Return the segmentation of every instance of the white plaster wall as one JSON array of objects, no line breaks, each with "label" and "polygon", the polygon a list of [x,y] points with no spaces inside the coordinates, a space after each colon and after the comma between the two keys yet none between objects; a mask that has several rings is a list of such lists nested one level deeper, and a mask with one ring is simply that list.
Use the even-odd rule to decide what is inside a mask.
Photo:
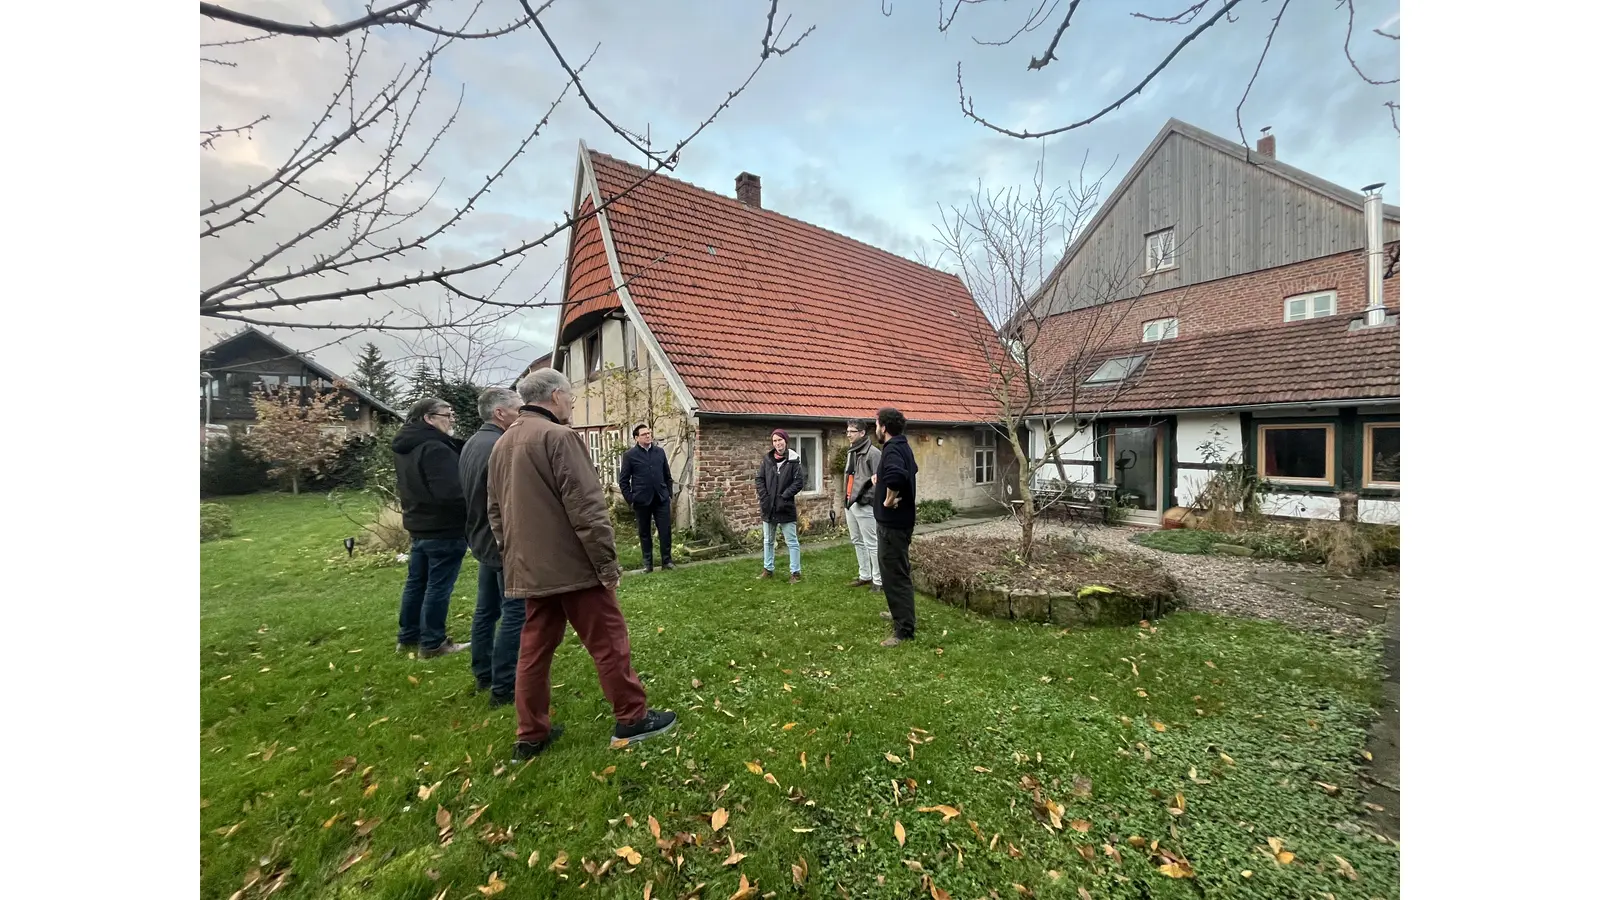
[{"label": "white plaster wall", "polygon": [[1386,500],[1360,499],[1359,504],[1359,520],[1364,523],[1388,525],[1400,525],[1400,500]]},{"label": "white plaster wall", "polygon": [[[1094,469],[1092,465],[1064,464],[1058,469],[1055,464],[1047,462],[1035,472],[1034,485],[1040,487],[1064,476],[1066,480],[1079,484],[1090,484],[1094,482]],[[1074,436],[1063,445],[1058,452],[1060,459],[1099,459],[1092,428]],[[1047,450],[1054,441],[1047,438],[1045,426],[1036,423],[1031,426],[1029,449],[1035,460],[1047,459]],[[1063,437],[1063,429],[1071,426],[1065,424],[1056,428],[1055,439]]]},{"label": "white plaster wall", "polygon": [[1314,519],[1339,520],[1339,501],[1336,496],[1327,495],[1278,493],[1264,493],[1259,496],[1261,510],[1265,515]]},{"label": "white plaster wall", "polygon": [[1178,416],[1175,440],[1178,462],[1199,463],[1208,461],[1201,447],[1208,442],[1213,442],[1217,445],[1215,449],[1220,456],[1214,462],[1226,462],[1229,456],[1236,456],[1241,461],[1243,457],[1243,442],[1239,416],[1235,414],[1206,414],[1208,415]]},{"label": "white plaster wall", "polygon": [[602,322],[601,331],[602,369],[607,366],[622,368],[624,364],[622,321],[613,319],[607,319]]}]

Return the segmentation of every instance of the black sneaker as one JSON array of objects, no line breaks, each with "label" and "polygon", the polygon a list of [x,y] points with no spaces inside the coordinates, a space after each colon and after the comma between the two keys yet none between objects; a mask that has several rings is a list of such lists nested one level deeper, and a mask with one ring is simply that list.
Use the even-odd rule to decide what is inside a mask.
[{"label": "black sneaker", "polygon": [[475,684],[474,693],[483,693],[491,690],[491,681],[484,679],[477,679]]},{"label": "black sneaker", "polygon": [[675,712],[650,709],[642,720],[627,727],[619,723],[615,727],[611,744],[611,748],[621,748],[646,739],[667,733],[674,728],[677,718]]},{"label": "black sneaker", "polygon": [[447,637],[438,647],[432,649],[424,648],[419,649],[417,655],[419,659],[431,659],[454,654],[467,650],[470,646],[470,641],[465,643],[457,643]]},{"label": "black sneaker", "polygon": [[497,708],[513,704],[514,702],[514,696],[503,696],[491,693],[489,703],[489,708]]},{"label": "black sneaker", "polygon": [[541,754],[564,733],[564,726],[557,724],[553,724],[546,738],[541,741],[534,742],[518,741],[514,747],[513,758],[518,761],[525,761]]},{"label": "black sneaker", "polygon": [[662,570],[672,570],[676,568],[674,564],[670,559],[664,561],[662,565]]},{"label": "black sneaker", "polygon": [[643,568],[643,572],[647,574],[654,572],[654,566],[652,562],[648,560],[645,560]]}]

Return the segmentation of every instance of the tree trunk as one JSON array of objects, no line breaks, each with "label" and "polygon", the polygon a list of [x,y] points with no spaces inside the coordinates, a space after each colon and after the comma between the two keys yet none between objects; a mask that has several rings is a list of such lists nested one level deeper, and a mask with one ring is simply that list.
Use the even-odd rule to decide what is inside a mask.
[{"label": "tree trunk", "polygon": [[1021,523],[1022,529],[1022,535],[1019,553],[1021,560],[1024,564],[1031,564],[1034,547],[1035,518],[1030,502],[1025,504]]},{"label": "tree trunk", "polygon": [[298,496],[299,492],[299,480],[298,473],[296,472],[291,474],[292,495]]}]

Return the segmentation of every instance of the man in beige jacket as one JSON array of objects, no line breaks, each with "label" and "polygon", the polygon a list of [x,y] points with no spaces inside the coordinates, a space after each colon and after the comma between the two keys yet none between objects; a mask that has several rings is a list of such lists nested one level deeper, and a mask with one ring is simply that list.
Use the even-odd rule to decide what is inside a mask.
[{"label": "man in beige jacket", "polygon": [[505,597],[527,599],[513,695],[519,724],[514,756],[524,760],[543,752],[564,730],[549,721],[551,661],[569,622],[594,660],[602,689],[612,706],[616,722],[611,745],[619,747],[670,731],[677,721],[674,712],[648,709],[645,691],[633,668],[626,623],[615,596],[621,573],[603,489],[582,438],[568,425],[573,404],[572,385],[563,374],[547,367],[528,374],[516,387],[525,405],[491,451],[488,475],[488,517],[502,557]]}]

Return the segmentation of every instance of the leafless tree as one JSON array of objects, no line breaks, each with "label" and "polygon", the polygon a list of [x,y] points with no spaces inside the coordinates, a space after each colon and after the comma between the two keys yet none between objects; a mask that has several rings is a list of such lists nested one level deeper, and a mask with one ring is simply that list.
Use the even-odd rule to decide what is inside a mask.
[{"label": "leafless tree", "polygon": [[[1175,13],[1162,14],[1137,10],[1127,11],[1130,18],[1147,23],[1178,27],[1184,30],[1169,51],[1123,93],[1068,124],[1035,131],[1004,126],[979,113],[975,100],[968,92],[958,63],[956,77],[960,107],[964,116],[996,132],[1018,138],[1043,138],[1085,127],[1114,112],[1147,88],[1183,51],[1220,24],[1232,24],[1269,0],[1245,6],[1243,0],[1196,0]],[[1030,34],[1050,34],[1042,52],[1029,58],[1026,71],[1040,71],[1059,59],[1076,13],[1088,0],[1068,0],[1062,11],[1063,0],[1027,0],[1027,14],[1014,29],[987,38],[972,34],[973,43],[984,46],[1008,46]],[[1246,83],[1235,111],[1240,140],[1248,146],[1243,124],[1242,109],[1272,47],[1273,39],[1293,0],[1278,3],[1252,75]],[[1354,73],[1365,83],[1376,86],[1398,85],[1400,77],[1376,78],[1356,62],[1350,46],[1355,36],[1355,0],[1316,0],[1331,3],[1347,12],[1347,24],[1342,53]],[[984,5],[991,0],[939,0],[937,25],[941,33],[951,33],[962,8]],[[1397,134],[1399,103],[1392,99],[1384,103]],[[1400,35],[1373,28],[1372,34],[1398,45]],[[885,16],[892,14],[893,8],[886,4],[880,7]],[[1079,47],[1078,54],[1093,53],[1093,47]],[[1047,32],[1040,31],[1047,26],[1054,26]]]},{"label": "leafless tree", "polygon": [[408,333],[399,339],[407,351],[396,362],[399,372],[410,372],[420,363],[438,380],[450,383],[463,382],[482,387],[505,382],[531,353],[530,343],[514,336],[507,329],[508,319],[516,310],[489,308],[469,312],[461,309],[465,304],[447,296],[431,308],[402,306],[411,316],[431,327]]},{"label": "leafless tree", "polygon": [[[1146,261],[1141,257],[1055,271],[1067,248],[1083,235],[1101,203],[1105,174],[1092,178],[1081,168],[1065,189],[1047,190],[1042,158],[1029,188],[978,189],[961,209],[942,209],[937,239],[940,266],[959,275],[989,322],[975,322],[970,332],[988,368],[983,407],[971,410],[975,417],[993,420],[998,441],[1007,442],[1016,461],[1018,502],[1011,504],[1022,528],[1021,558],[1032,559],[1036,519],[1053,506],[1083,497],[1084,485],[1072,485],[1061,456],[1063,449],[1093,442],[1096,422],[1136,384],[1159,351],[1159,343],[1139,345],[1144,359],[1120,381],[1086,388],[1085,381],[1129,342],[1130,327],[1158,309],[1161,316],[1177,316],[1183,292],[1169,292],[1159,300],[1146,294]],[[1041,427],[1045,440],[1030,454],[1027,435],[1033,426]],[[1040,483],[1048,479],[1061,483],[1058,489],[1041,490]],[[995,481],[1004,486],[1011,474]]]},{"label": "leafless tree", "polygon": [[[747,77],[686,134],[669,144],[651,140],[604,111],[585,83],[597,47],[581,57],[564,51],[543,21],[554,0],[378,0],[347,21],[316,24],[262,18],[229,4],[201,2],[203,64],[236,68],[247,45],[263,42],[334,42],[344,48],[343,76],[327,84],[327,101],[280,158],[269,161],[261,176],[220,196],[204,198],[199,215],[202,252],[221,243],[246,248],[236,269],[207,279],[200,292],[201,316],[255,324],[343,330],[426,331],[447,325],[468,325],[489,306],[517,309],[559,305],[560,300],[521,296],[495,299],[523,259],[581,221],[569,215],[542,233],[511,235],[501,249],[488,252],[442,251],[544,131],[557,107],[575,93],[597,119],[642,156],[645,173],[623,195],[660,171],[673,169],[682,151],[744,91],[770,58],[793,51],[816,26],[785,42],[789,18],[778,19],[779,0],[768,0],[766,22]],[[558,62],[566,82],[542,113],[465,194],[446,197],[443,182],[429,183],[429,163],[463,115],[464,90],[438,110],[431,106],[430,86],[447,49],[527,40],[530,52]],[[462,317],[450,322],[408,322],[388,314],[337,313],[366,298],[400,302],[418,292],[447,294]],[[256,138],[271,116],[259,115],[201,130],[202,153]],[[315,320],[289,320],[281,314],[319,307]],[[397,50],[415,53],[397,65],[388,60]],[[438,126],[421,124],[443,116]]]}]

